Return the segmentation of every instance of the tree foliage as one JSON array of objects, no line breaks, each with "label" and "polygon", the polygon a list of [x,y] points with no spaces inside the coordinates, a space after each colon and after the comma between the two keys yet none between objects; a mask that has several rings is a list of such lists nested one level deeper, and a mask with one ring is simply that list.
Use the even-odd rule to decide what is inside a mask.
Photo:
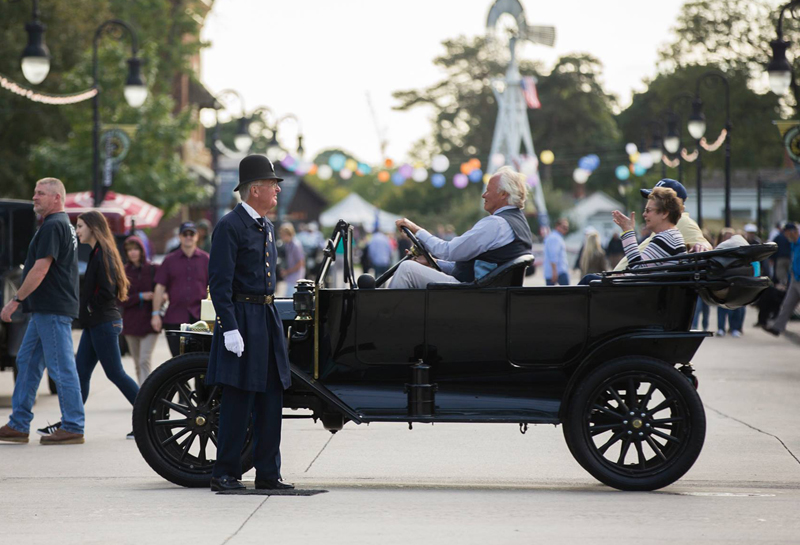
[{"label": "tree foliage", "polygon": [[[688,66],[697,65],[715,66],[727,73],[744,74],[752,88],[766,90],[766,79],[765,68],[771,57],[771,50],[769,42],[777,38],[776,28],[780,6],[787,2],[772,0],[689,0],[682,7],[673,31],[674,39],[659,51],[659,69],[662,74],[670,74]],[[791,44],[787,56],[793,64],[795,75],[800,73],[800,22],[793,19],[787,10],[783,26],[784,36]],[[796,109],[800,103],[800,89],[793,81],[792,96],[785,97],[787,105]]]},{"label": "tree foliage", "polygon": [[[197,39],[199,28],[193,10],[197,0],[142,0],[135,2],[120,0],[74,0],[68,3],[47,1],[40,2],[41,17],[47,26],[45,38],[52,55],[51,72],[38,89],[48,93],[66,94],[90,88],[92,84],[92,42],[98,25],[111,18],[119,18],[131,24],[137,33],[149,98],[140,109],[131,109],[124,100],[123,91],[131,49],[130,37],[113,29],[99,39],[99,105],[102,124],[131,125],[137,127],[131,138],[131,151],[114,176],[114,190],[139,196],[168,211],[180,203],[191,202],[200,197],[200,189],[194,184],[177,152],[195,125],[189,111],[177,111],[171,95],[176,78],[191,76],[190,59],[203,45]],[[70,192],[91,189],[92,139],[92,101],[72,105],[56,106],[36,104],[6,92],[0,92],[0,142],[2,146],[0,161],[0,190],[8,196],[29,197],[34,180],[46,175],[61,177]],[[0,39],[4,51],[21,51],[25,41],[24,23],[31,17],[26,5],[1,3],[0,8],[5,24]],[[0,59],[0,71],[23,83],[16,55]]]}]

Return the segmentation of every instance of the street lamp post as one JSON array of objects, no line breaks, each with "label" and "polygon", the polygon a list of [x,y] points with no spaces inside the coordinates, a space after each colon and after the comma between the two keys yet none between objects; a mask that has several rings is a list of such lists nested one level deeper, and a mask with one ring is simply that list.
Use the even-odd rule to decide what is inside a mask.
[{"label": "street lamp post", "polygon": [[730,105],[730,88],[728,80],[723,74],[715,71],[710,71],[701,75],[696,82],[696,89],[693,110],[688,122],[688,129],[693,138],[697,141],[698,147],[697,172],[698,180],[698,225],[702,228],[701,204],[700,200],[701,188],[701,173],[702,163],[700,147],[700,141],[706,132],[706,123],[702,108],[703,103],[700,97],[700,88],[702,81],[708,78],[715,78],[724,83],[725,91],[726,118],[725,125],[725,205],[725,227],[731,227],[731,208],[730,204],[731,182],[730,164],[731,160],[731,134]]},{"label": "street lamp post", "polygon": [[137,56],[138,48],[137,37],[132,27],[124,21],[117,19],[111,19],[102,23],[96,30],[93,41],[93,87],[98,91],[92,99],[93,111],[93,161],[92,165],[94,206],[99,207],[102,202],[104,195],[99,174],[100,121],[99,112],[99,102],[100,92],[98,73],[98,43],[105,30],[114,26],[119,27],[127,31],[131,40],[131,58],[127,61],[129,69],[124,91],[125,99],[131,107],[138,108],[143,104],[147,97],[148,92],[140,73],[141,61]]},{"label": "street lamp post", "polygon": [[671,99],[668,115],[667,133],[664,139],[664,148],[670,154],[676,156],[678,163],[678,181],[683,184],[683,164],[680,153],[682,145],[682,119],[676,110],[676,106],[679,101],[683,101],[694,98],[692,94],[688,92],[682,92]]},{"label": "street lamp post", "polygon": [[794,87],[792,66],[786,58],[786,53],[789,43],[783,39],[782,27],[783,23],[784,15],[787,9],[793,12],[796,7],[800,6],[800,0],[794,0],[782,6],[776,27],[777,33],[777,39],[770,42],[772,53],[772,57],[767,66],[767,71],[769,78],[769,84],[772,91],[778,95],[782,95],[786,93],[790,87]]},{"label": "street lamp post", "polygon": [[42,82],[48,74],[50,69],[50,56],[49,51],[44,42],[44,31],[46,27],[39,19],[38,0],[33,0],[32,15],[33,20],[25,25],[26,32],[28,33],[28,42],[21,56],[21,69],[25,78],[32,84],[36,85]]}]

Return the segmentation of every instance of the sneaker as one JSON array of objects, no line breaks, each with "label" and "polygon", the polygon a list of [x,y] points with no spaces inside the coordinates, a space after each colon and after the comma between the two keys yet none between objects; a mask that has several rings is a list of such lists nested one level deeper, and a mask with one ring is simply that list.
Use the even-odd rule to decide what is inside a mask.
[{"label": "sneaker", "polygon": [[37,433],[41,436],[46,436],[50,435],[57,430],[61,428],[61,423],[60,421],[56,423],[39,429],[37,429]]},{"label": "sneaker", "polygon": [[85,442],[83,434],[69,432],[61,428],[59,428],[49,435],[44,436],[40,439],[40,443],[46,445],[58,445],[81,444]]},{"label": "sneaker", "polygon": [[7,425],[3,425],[5,426],[0,427],[0,441],[12,442],[17,443],[29,443],[29,434],[27,433],[20,432],[14,429]]},{"label": "sneaker", "polygon": [[725,331],[721,329],[719,329],[716,334],[716,337],[724,337],[725,335]]},{"label": "sneaker", "polygon": [[135,439],[134,432],[132,431],[126,435],[126,439],[133,440]]},{"label": "sneaker", "polygon": [[735,338],[739,338],[742,337],[742,332],[738,330],[734,330],[731,332],[731,336]]}]

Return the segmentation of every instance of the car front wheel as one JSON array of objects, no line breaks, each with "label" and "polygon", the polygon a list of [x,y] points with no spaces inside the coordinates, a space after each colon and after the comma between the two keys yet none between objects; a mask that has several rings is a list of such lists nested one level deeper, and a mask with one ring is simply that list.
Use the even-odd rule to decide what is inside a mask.
[{"label": "car front wheel", "polygon": [[[137,396],[133,412],[133,426],[136,443],[144,459],[159,475],[176,484],[187,487],[208,487],[215,459],[218,429],[219,409],[222,392],[218,386],[206,386],[205,381],[209,353],[189,353],[174,358],[159,366],[148,378],[142,386]],[[252,430],[248,427],[242,458],[242,474],[253,468],[252,439]]]},{"label": "car front wheel", "polygon": [[569,402],[564,429],[566,441],[576,460],[598,480],[617,489],[643,491],[659,489],[676,481],[691,468],[702,450],[705,434],[705,415],[701,400],[691,382],[671,365],[655,359],[643,357],[627,357],[604,363],[585,377]]}]

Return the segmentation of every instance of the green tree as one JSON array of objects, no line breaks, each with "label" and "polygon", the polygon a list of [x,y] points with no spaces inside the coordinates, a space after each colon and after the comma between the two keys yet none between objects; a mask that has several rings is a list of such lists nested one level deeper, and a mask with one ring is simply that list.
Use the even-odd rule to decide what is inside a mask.
[{"label": "green tree", "polygon": [[[703,64],[718,67],[725,72],[745,74],[751,85],[757,88],[766,89],[765,67],[771,56],[769,42],[777,38],[776,27],[780,6],[787,2],[781,0],[690,0],[683,5],[674,28],[674,39],[659,51],[659,71],[664,75],[688,66]],[[793,61],[795,75],[800,73],[800,21],[795,21],[788,12],[784,22],[784,36],[791,44],[787,57]],[[800,101],[800,89],[793,81],[792,96],[786,96],[786,103],[796,110]]]},{"label": "green tree", "polygon": [[[491,80],[504,77],[508,60],[491,48],[482,37],[470,38],[461,37],[443,42],[445,53],[433,61],[447,73],[443,80],[425,89],[401,91],[394,94],[400,102],[396,109],[403,111],[418,107],[427,107],[433,110],[431,135],[417,142],[412,152],[415,159],[427,162],[437,153],[444,153],[451,160],[451,167],[447,174],[448,180],[458,171],[460,163],[472,157],[479,157],[485,162],[490,150],[497,114],[497,104],[491,89]],[[616,99],[604,91],[601,82],[602,64],[589,54],[573,54],[560,58],[550,73],[545,73],[541,65],[525,60],[520,61],[520,73],[537,76],[539,94],[543,107],[539,110],[527,110],[536,150],[553,149],[557,160],[551,168],[553,192],[570,191],[574,185],[572,173],[580,156],[605,150],[613,151],[620,137],[613,116]],[[431,217],[452,217],[454,211],[465,211],[464,217],[454,221],[460,225],[469,224],[482,214],[476,203],[481,192],[471,186],[462,191],[449,186],[437,190],[426,183],[404,189],[390,203],[400,209],[410,209]],[[594,179],[600,180],[603,175],[598,173]],[[554,202],[563,200],[556,196]]]},{"label": "green tree", "polygon": [[[127,72],[125,61],[130,55],[130,39],[124,33],[119,41],[105,35],[100,39],[99,56],[100,115],[103,124],[136,125],[130,153],[114,176],[114,190],[139,196],[169,211],[179,204],[197,201],[202,191],[193,183],[177,152],[195,125],[190,111],[177,111],[171,95],[174,81],[181,77],[191,77],[190,59],[203,45],[197,38],[199,28],[193,10],[199,9],[197,0],[146,0],[132,3],[121,0],[79,1],[69,3],[41,2],[42,18],[48,26],[46,39],[54,59],[50,74],[41,87],[47,92],[67,93],[88,88],[92,85],[92,41],[95,29],[104,21],[113,17],[128,21],[136,30],[150,96],[142,108],[135,110],[127,106],[122,93]],[[11,195],[28,196],[34,179],[46,175],[55,175],[63,179],[69,191],[91,189],[92,119],[90,101],[69,106],[43,106],[3,93],[0,97],[0,113],[13,116],[0,130],[0,141],[16,140],[15,133],[20,133],[16,144],[8,152],[16,168],[12,176],[2,178],[5,192]],[[24,38],[23,22],[29,14],[16,12],[9,32],[0,35],[5,50],[15,50],[11,45]],[[20,80],[19,71],[5,60],[0,69]],[[0,10],[19,10],[19,6],[2,4]],[[25,114],[18,114],[12,110],[21,103]]]},{"label": "green tree", "polygon": [[[730,106],[732,157],[732,168],[772,167],[781,165],[783,152],[779,144],[778,132],[771,123],[780,115],[780,109],[777,97],[770,93],[757,95],[749,86],[747,73],[730,67],[725,75],[730,87]],[[694,149],[694,143],[686,127],[691,108],[691,100],[688,96],[695,94],[696,82],[704,73],[717,70],[711,66],[686,65],[670,73],[658,75],[649,85],[645,93],[634,93],[631,105],[618,115],[617,121],[626,141],[649,144],[653,128],[650,123],[660,124],[663,135],[670,111],[674,107],[682,123],[683,145],[690,150]],[[724,127],[726,119],[725,90],[724,84],[715,78],[705,78],[700,90],[707,125],[706,140],[713,143]],[[714,153],[704,152],[703,163],[706,168],[724,168],[724,147]],[[654,174],[659,176],[661,169],[657,168]]]}]

